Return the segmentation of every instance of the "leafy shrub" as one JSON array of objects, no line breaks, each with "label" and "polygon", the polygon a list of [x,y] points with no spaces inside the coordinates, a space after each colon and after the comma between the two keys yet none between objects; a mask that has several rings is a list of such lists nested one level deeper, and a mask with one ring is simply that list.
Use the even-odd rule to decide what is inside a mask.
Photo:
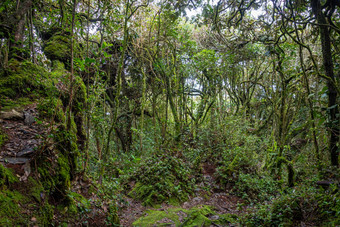
[{"label": "leafy shrub", "polygon": [[248,200],[249,202],[253,200],[260,201],[264,201],[269,200],[277,193],[279,188],[277,182],[270,177],[266,176],[260,177],[256,175],[240,173],[237,181],[236,181],[234,189],[236,189],[235,192],[238,196],[240,196],[244,199]]},{"label": "leafy shrub", "polygon": [[260,205],[255,212],[244,218],[241,224],[249,226],[299,226],[301,222],[308,223],[313,223],[319,225],[335,226],[340,224],[340,193],[333,190],[327,191],[306,186],[301,186],[290,190],[285,194],[283,194],[275,199],[271,204]]},{"label": "leafy shrub", "polygon": [[133,174],[132,180],[136,180],[136,184],[132,191],[128,194],[132,197],[142,200],[144,205],[152,205],[161,203],[167,200],[174,202],[185,201],[192,192],[193,188],[193,183],[190,178],[190,171],[184,161],[176,157],[168,156],[165,154],[156,154],[144,160]]},{"label": "leafy shrub", "polygon": [[222,161],[218,162],[219,167],[217,169],[216,175],[217,181],[223,185],[227,185],[228,183],[234,185],[238,180],[240,173],[256,173],[257,167],[255,162],[255,154],[252,152],[248,152],[248,148],[240,147],[233,147],[235,148],[225,150],[225,151],[222,155]]}]

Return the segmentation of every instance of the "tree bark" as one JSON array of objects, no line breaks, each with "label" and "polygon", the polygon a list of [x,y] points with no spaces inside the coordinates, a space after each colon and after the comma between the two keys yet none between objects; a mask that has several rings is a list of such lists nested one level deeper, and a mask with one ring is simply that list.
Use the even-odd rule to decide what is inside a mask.
[{"label": "tree bark", "polygon": [[11,16],[8,19],[10,29],[11,28],[12,32],[10,40],[10,52],[9,50],[10,55],[9,58],[15,57],[21,60],[26,57],[23,50],[24,32],[25,31],[26,17],[27,14],[30,10],[32,6],[32,0],[26,0],[22,2],[18,1],[17,2],[17,9],[15,13]]},{"label": "tree bark", "polygon": [[339,140],[339,126],[338,107],[336,102],[337,96],[337,92],[334,81],[335,80],[334,73],[334,69],[332,57],[330,32],[327,21],[325,16],[322,11],[320,0],[312,0],[311,3],[312,10],[317,20],[319,28],[320,34],[321,43],[323,60],[323,64],[326,75],[328,79],[327,81],[328,93],[328,104],[329,128],[330,135],[329,144],[329,149],[331,161],[331,165],[338,166],[338,157],[339,159],[338,145],[337,144]]}]

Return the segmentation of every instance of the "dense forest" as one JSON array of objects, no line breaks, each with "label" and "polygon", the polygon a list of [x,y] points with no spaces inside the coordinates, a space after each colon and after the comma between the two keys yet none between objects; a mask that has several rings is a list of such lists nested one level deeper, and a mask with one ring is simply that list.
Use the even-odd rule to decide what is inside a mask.
[{"label": "dense forest", "polygon": [[0,226],[340,226],[340,176],[339,165],[340,139],[340,0],[156,0],[1,0],[0,8]]}]

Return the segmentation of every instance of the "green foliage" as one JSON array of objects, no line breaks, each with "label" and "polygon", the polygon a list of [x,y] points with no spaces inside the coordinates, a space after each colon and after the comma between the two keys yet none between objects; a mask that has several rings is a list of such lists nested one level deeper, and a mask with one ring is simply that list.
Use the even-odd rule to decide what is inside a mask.
[{"label": "green foliage", "polygon": [[271,200],[278,193],[279,189],[278,182],[274,181],[272,177],[266,176],[260,176],[252,174],[246,174],[240,173],[234,187],[232,191],[237,195],[245,199],[249,202],[254,202],[252,201],[261,202]]},{"label": "green foliage", "polygon": [[318,225],[335,226],[340,223],[339,215],[340,199],[340,195],[338,191],[331,190],[327,191],[306,186],[300,185],[300,186],[290,190],[286,193],[275,199],[269,204],[259,205],[256,211],[245,218],[243,218],[242,224],[249,226],[298,226],[302,223],[314,223]]},{"label": "green foliage", "polygon": [[107,218],[106,223],[111,226],[121,226],[119,225],[120,223],[118,215],[117,207],[112,201],[109,205],[108,211],[108,215]]},{"label": "green foliage", "polygon": [[190,171],[184,161],[176,157],[165,154],[154,155],[142,161],[137,170],[133,173],[132,178],[137,182],[134,188],[129,194],[132,197],[142,200],[144,205],[155,205],[167,200],[177,201],[178,202],[187,200],[193,189],[193,183],[190,177]]},{"label": "green foliage", "polygon": [[247,138],[247,139],[234,147],[225,150],[221,155],[222,160],[219,162],[219,166],[217,169],[216,177],[217,175],[217,181],[225,185],[228,183],[235,183],[239,177],[240,173],[253,173],[258,171],[258,165],[256,162],[261,160],[258,159],[258,154],[255,153],[255,149],[259,149],[254,146],[259,140],[252,138]]},{"label": "green foliage", "polygon": [[13,100],[8,98],[4,98],[0,101],[2,106],[2,110],[5,111],[9,111],[13,109],[18,110],[23,109],[23,107],[28,105],[31,104],[32,104],[32,102],[31,98],[24,97],[20,97]]}]

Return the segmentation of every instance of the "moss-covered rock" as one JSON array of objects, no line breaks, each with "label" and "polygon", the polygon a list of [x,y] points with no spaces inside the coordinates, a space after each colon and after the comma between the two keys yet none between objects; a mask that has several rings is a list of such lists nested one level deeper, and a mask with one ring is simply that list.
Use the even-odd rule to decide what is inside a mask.
[{"label": "moss-covered rock", "polygon": [[1,71],[0,80],[0,104],[4,110],[6,107],[11,108],[23,106],[29,104],[33,100],[43,95],[49,94],[55,92],[56,88],[54,87],[52,82],[49,77],[49,72],[42,67],[27,61],[20,62],[12,58],[9,62],[8,66],[5,70]]},{"label": "moss-covered rock", "polygon": [[39,167],[37,169],[38,174],[41,179],[42,184],[45,190],[49,192],[53,192],[55,187],[55,182],[48,166],[49,165],[49,161],[45,159],[40,159],[39,163]]},{"label": "moss-covered rock", "polygon": [[58,154],[58,160],[57,158],[59,168],[57,172],[57,188],[63,192],[68,191],[71,185],[70,165],[69,164],[68,158],[62,154]]},{"label": "moss-covered rock", "polygon": [[68,37],[64,36],[59,33],[56,34],[58,35],[52,35],[46,43],[44,48],[44,52],[47,58],[53,61],[56,60],[60,61],[65,63],[70,61],[71,55],[70,49],[71,50],[70,40]]},{"label": "moss-covered rock", "polygon": [[49,194],[53,196],[54,200],[59,201],[65,201],[67,198],[67,192],[70,188],[71,184],[71,173],[69,161],[67,157],[61,153],[58,153],[55,157],[51,158],[43,157],[39,157],[37,160],[37,171],[39,175],[41,183],[45,191]]},{"label": "moss-covered rock", "polygon": [[203,206],[199,207],[195,207],[188,210],[187,209],[177,208],[169,209],[164,211],[154,210],[147,210],[147,216],[143,216],[133,223],[133,226],[167,226],[171,225],[180,226],[210,226],[213,224],[218,226],[220,225],[225,226],[231,223],[235,223],[237,219],[237,216],[229,214],[221,215],[217,214],[210,206]]},{"label": "moss-covered rock", "polygon": [[47,97],[49,98],[42,99],[39,103],[37,107],[38,111],[39,111],[39,115],[46,119],[53,120],[58,123],[65,123],[66,121],[66,119],[65,115],[63,111],[63,105],[62,101],[58,98],[54,97]]},{"label": "moss-covered rock", "polygon": [[[71,43],[70,36],[62,32],[57,32],[51,36],[50,37],[45,43],[44,46],[44,52],[47,58],[51,60],[51,61],[55,61],[56,60],[62,62],[68,67],[71,59]],[[74,47],[74,52],[75,56],[80,56],[82,51],[80,47],[79,43],[75,42]]]},{"label": "moss-covered rock", "polygon": [[65,162],[68,163],[71,176],[73,174],[74,174],[77,168],[77,159],[80,155],[78,148],[77,141],[77,137],[75,127],[76,127],[72,117],[71,119],[71,124],[74,127],[71,127],[68,131],[65,125],[59,125],[58,128],[55,133],[54,139],[56,143],[56,146],[57,150],[61,152],[61,153],[64,157]]}]

